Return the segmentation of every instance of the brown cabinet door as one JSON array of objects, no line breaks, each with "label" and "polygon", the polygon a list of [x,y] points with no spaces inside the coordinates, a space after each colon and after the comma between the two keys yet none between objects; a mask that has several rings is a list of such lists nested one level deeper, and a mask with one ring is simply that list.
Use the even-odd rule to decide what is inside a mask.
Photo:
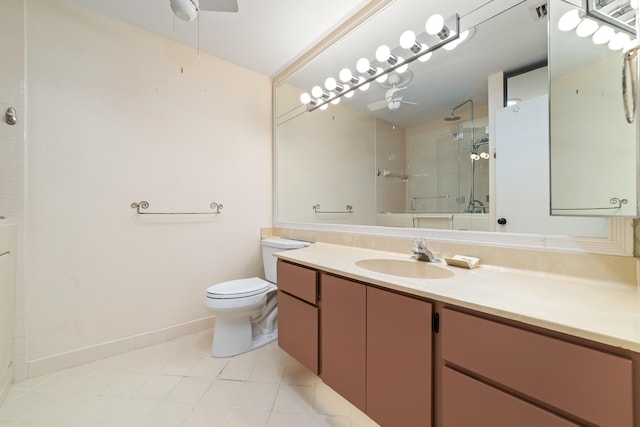
[{"label": "brown cabinet door", "polygon": [[443,427],[467,427],[471,426],[482,427],[569,427],[577,425],[555,415],[487,385],[449,368],[445,368],[443,372],[443,411],[442,415]]},{"label": "brown cabinet door", "polygon": [[367,414],[383,427],[421,427],[430,426],[432,422],[432,305],[427,302],[371,287],[368,287],[367,295]]},{"label": "brown cabinet door", "polygon": [[318,308],[301,300],[291,296],[284,292],[278,290],[278,342],[279,346],[315,374],[318,375]]},{"label": "brown cabinet door", "polygon": [[366,286],[352,281],[321,273],[320,280],[321,292],[320,296],[321,314],[321,377],[325,383],[361,410],[365,412],[366,402]]}]

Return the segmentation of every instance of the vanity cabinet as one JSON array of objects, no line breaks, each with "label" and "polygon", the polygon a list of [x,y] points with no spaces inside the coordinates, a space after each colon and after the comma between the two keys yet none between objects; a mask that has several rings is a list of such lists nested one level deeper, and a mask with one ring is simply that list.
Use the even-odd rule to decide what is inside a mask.
[{"label": "vanity cabinet", "polygon": [[441,314],[441,348],[443,364],[442,400],[443,404],[443,426],[463,426],[471,419],[475,425],[524,425],[509,420],[523,419],[540,420],[526,425],[564,426],[571,425],[633,426],[633,372],[631,359],[488,319],[444,307]]},{"label": "vanity cabinet", "polygon": [[432,415],[432,349],[433,345],[432,318],[432,306],[430,302],[372,287],[367,288],[367,414],[381,426],[412,427],[422,427],[431,425]]},{"label": "vanity cabinet", "polygon": [[332,275],[321,273],[320,279],[321,293],[321,377],[323,381],[382,426],[421,427],[431,425],[432,410],[432,308],[431,303]]},{"label": "vanity cabinet", "polygon": [[367,351],[366,334],[367,328],[366,319],[367,290],[366,285],[323,273],[320,277],[321,295],[321,370],[320,376],[324,382],[362,411],[366,413],[366,383]]},{"label": "vanity cabinet", "polygon": [[319,374],[319,323],[318,292],[318,272],[312,269],[278,260],[277,267],[278,297],[278,345],[315,374]]}]

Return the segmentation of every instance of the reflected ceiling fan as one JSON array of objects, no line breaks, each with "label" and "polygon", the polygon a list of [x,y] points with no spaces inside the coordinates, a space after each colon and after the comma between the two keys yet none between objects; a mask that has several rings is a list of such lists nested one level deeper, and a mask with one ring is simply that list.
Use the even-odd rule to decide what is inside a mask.
[{"label": "reflected ceiling fan", "polygon": [[239,11],[237,0],[170,0],[170,6],[175,15],[180,19],[188,22],[194,20],[200,11],[227,12],[237,12]]},{"label": "reflected ceiling fan", "polygon": [[401,80],[398,74],[390,74],[387,83],[392,86],[385,92],[385,98],[382,100],[368,104],[367,107],[370,111],[377,111],[386,107],[387,108],[392,111],[398,110],[402,104],[417,105],[417,103],[403,100],[403,96],[399,93],[409,88],[406,86],[400,86]]}]

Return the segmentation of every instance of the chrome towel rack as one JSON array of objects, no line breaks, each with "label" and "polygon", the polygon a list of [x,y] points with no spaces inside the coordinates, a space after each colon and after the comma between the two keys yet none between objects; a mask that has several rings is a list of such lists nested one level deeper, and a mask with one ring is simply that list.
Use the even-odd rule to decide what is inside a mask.
[{"label": "chrome towel rack", "polygon": [[213,201],[210,205],[210,208],[216,211],[210,212],[144,212],[140,210],[149,208],[149,202],[143,201],[137,202],[131,203],[130,207],[137,210],[137,214],[142,215],[217,215],[221,213],[220,211],[223,207],[223,205]]},{"label": "chrome towel rack", "polygon": [[622,199],[615,197],[613,197],[609,200],[609,204],[616,206],[608,207],[593,207],[571,208],[552,208],[552,211],[563,211],[584,210],[602,210],[621,209],[623,204],[627,204],[629,199]]},{"label": "chrome towel rack", "polygon": [[315,213],[332,214],[350,214],[354,213],[353,210],[353,206],[351,205],[346,205],[346,210],[344,211],[321,211],[320,208],[320,204],[316,204],[312,206],[312,208]]}]

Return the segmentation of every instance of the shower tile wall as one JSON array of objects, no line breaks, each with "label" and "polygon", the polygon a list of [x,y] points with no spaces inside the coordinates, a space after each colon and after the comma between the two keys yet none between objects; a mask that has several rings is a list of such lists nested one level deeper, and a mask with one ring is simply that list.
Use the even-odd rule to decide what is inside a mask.
[{"label": "shower tile wall", "polygon": [[[24,312],[25,314],[24,291],[23,247],[24,239],[24,174],[25,152],[25,126],[24,35],[24,0],[3,0],[0,5],[0,59],[0,128],[0,215],[17,224],[18,234],[17,238],[16,303],[15,310],[14,378],[17,381],[26,377]],[[10,106],[17,110],[17,125],[9,126],[5,120],[5,113]],[[0,299],[6,297],[0,294]]]}]

